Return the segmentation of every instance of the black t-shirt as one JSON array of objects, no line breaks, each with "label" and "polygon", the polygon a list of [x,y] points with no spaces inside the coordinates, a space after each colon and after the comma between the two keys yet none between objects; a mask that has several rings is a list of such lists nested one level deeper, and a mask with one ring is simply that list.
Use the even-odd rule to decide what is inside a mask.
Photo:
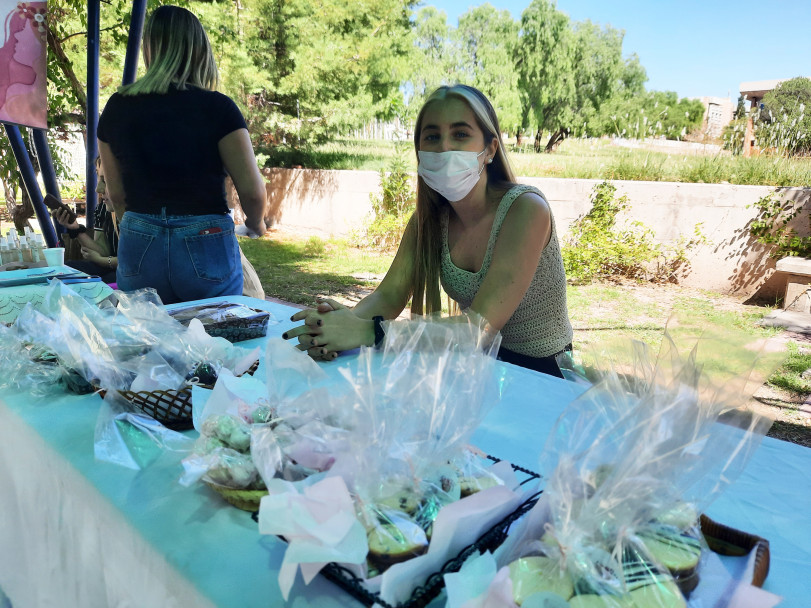
[{"label": "black t-shirt", "polygon": [[98,138],[109,145],[120,166],[127,210],[140,213],[159,213],[163,206],[169,215],[227,213],[228,209],[225,191],[225,171],[218,149],[218,141],[231,132],[247,126],[237,106],[230,98],[220,93],[196,88],[181,91],[171,89],[168,93],[125,96],[116,93],[108,101],[98,123]]}]

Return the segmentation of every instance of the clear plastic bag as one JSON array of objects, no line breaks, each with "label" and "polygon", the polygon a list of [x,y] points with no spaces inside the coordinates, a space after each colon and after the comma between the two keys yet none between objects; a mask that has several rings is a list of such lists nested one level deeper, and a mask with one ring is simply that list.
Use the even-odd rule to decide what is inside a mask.
[{"label": "clear plastic bag", "polygon": [[[262,501],[259,517],[260,533],[282,534],[291,544],[279,579],[283,594],[287,593],[299,566],[308,581],[328,561],[338,561],[362,578],[368,590],[379,591],[384,600],[394,604],[408,599],[414,587],[519,505],[523,498],[508,464],[509,474],[481,487],[477,496],[461,501],[461,479],[466,474],[483,479],[490,477],[468,447],[471,435],[491,408],[498,404],[504,383],[503,368],[494,361],[500,340],[480,318],[470,315],[444,323],[427,319],[385,322],[386,339],[382,350],[363,349],[351,368],[341,370],[349,389],[317,405],[321,424],[342,433],[327,432],[334,461],[328,472],[294,483],[266,479],[271,496]],[[251,447],[261,473],[265,461],[281,462],[285,446],[277,450],[267,450],[264,456]],[[346,494],[325,505],[320,498],[339,478]],[[324,525],[312,525],[327,520],[345,523],[344,532],[324,535]],[[291,509],[311,515],[291,518],[284,514]],[[295,424],[293,432],[305,427]],[[303,407],[296,416],[307,413]]]},{"label": "clear plastic bag", "polygon": [[[658,354],[639,342],[622,346],[598,345],[580,361],[593,386],[565,409],[550,434],[541,457],[541,472],[548,479],[541,499],[499,554],[499,565],[509,567],[509,576],[498,584],[511,585],[514,601],[518,606],[534,594],[554,594],[571,605],[612,608],[626,606],[657,608],[688,605],[685,598],[700,581],[703,562],[711,558],[697,527],[698,516],[716,496],[737,478],[772,422],[747,407],[747,398],[782,358],[782,353],[769,352],[768,345],[726,329],[701,328],[679,319],[671,319]],[[708,605],[726,606],[716,595]]]},{"label": "clear plastic bag", "polygon": [[86,301],[60,282],[55,281],[47,288],[42,304],[36,309],[30,306],[21,313],[12,328],[16,339],[29,344],[47,347],[63,369],[83,379],[87,384],[107,390],[175,390],[199,380],[203,369],[212,384],[222,367],[234,369],[246,355],[246,351],[235,347],[224,339],[208,336],[199,323],[192,323],[186,328],[166,313],[153,289],[128,294],[117,292],[117,306],[107,301],[97,306]]}]

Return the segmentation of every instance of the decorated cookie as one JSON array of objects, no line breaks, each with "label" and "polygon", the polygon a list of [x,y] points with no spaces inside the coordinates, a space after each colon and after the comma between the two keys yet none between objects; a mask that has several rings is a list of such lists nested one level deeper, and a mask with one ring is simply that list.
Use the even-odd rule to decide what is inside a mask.
[{"label": "decorated cookie", "polygon": [[428,540],[422,528],[413,521],[404,516],[393,516],[388,523],[379,523],[367,531],[367,535],[369,547],[369,560],[379,566],[381,570],[388,566],[411,558],[424,553],[428,546]]},{"label": "decorated cookie", "polygon": [[675,583],[667,577],[661,577],[654,579],[649,579],[648,584],[638,586],[629,592],[629,596],[632,602],[633,608],[686,608],[687,604]]},{"label": "decorated cookie", "polygon": [[534,556],[517,559],[509,565],[510,578],[512,582],[514,600],[520,607],[528,596],[541,592],[548,592],[556,594],[566,600],[572,597],[574,590],[573,582],[568,573],[561,571],[559,562],[550,558]]},{"label": "decorated cookie", "polygon": [[459,480],[460,493],[462,497],[468,496],[478,492],[501,484],[498,479],[491,475],[483,475],[481,476],[470,476],[460,477]]},{"label": "decorated cookie", "polygon": [[701,554],[701,544],[699,540],[691,536],[684,534],[668,533],[665,528],[641,532],[639,536],[648,552],[655,562],[665,567],[674,575],[682,575],[692,573],[697,567]]}]

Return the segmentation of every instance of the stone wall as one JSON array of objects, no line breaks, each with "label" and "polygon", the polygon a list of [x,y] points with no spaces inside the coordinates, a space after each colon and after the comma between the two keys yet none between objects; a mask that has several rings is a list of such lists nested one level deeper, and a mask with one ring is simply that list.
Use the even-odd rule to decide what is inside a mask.
[{"label": "stone wall", "polygon": [[[785,274],[775,272],[775,261],[768,256],[768,250],[749,236],[749,227],[757,212],[749,206],[772,191],[773,187],[656,182],[614,181],[618,195],[627,194],[630,204],[626,219],[641,221],[652,229],[661,243],[674,244],[683,236],[689,238],[699,222],[709,242],[689,252],[690,268],[680,282],[685,285],[767,301],[782,296],[785,285]],[[269,203],[267,218],[274,224],[325,237],[344,237],[354,228],[360,227],[371,212],[370,194],[380,191],[379,175],[371,171],[327,171],[303,169],[270,169],[265,171]],[[545,193],[555,215],[559,236],[564,237],[572,221],[590,209],[591,191],[600,180],[550,178],[519,178],[520,182],[535,186]],[[787,188],[781,190],[781,197],[801,202],[811,212],[811,188]],[[803,213],[795,222],[795,229],[804,236],[809,234],[808,213]]]}]

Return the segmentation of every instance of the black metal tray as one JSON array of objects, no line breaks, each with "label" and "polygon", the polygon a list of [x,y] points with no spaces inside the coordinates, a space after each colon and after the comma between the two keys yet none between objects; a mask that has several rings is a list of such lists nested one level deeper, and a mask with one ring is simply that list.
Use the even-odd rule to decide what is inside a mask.
[{"label": "black metal tray", "polygon": [[[503,543],[512,524],[529,511],[538,502],[541,492],[533,494],[514,511],[486,531],[477,541],[463,549],[457,556],[448,560],[440,570],[430,575],[423,585],[416,587],[407,601],[393,605],[383,600],[378,593],[370,590],[362,579],[346,568],[336,563],[329,563],[319,573],[341,588],[364,605],[369,607],[376,606],[383,608],[423,608],[441,592],[444,587],[444,575],[458,571],[467,559],[475,552],[493,551]],[[511,464],[514,471],[525,476],[519,485],[524,485],[534,480],[540,479],[540,475],[530,470]],[[500,462],[501,459],[488,455],[488,459],[495,463]],[[258,521],[258,514],[254,513],[253,518]]]}]

